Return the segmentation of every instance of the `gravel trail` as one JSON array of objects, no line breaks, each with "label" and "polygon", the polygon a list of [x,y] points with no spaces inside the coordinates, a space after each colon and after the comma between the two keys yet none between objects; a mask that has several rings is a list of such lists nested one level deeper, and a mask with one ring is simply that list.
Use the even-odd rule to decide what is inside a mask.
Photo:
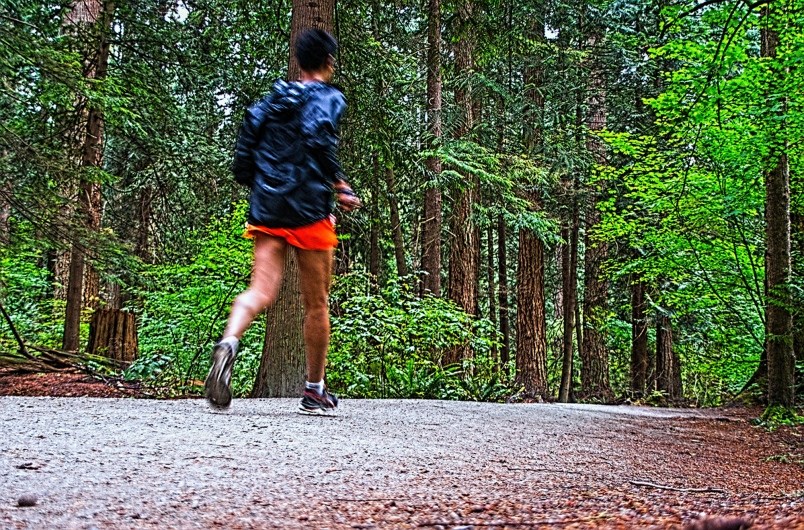
[{"label": "gravel trail", "polygon": [[[123,399],[1,397],[0,406],[0,529],[215,528],[347,529],[352,528],[667,528],[688,523],[700,514],[750,518],[757,528],[804,528],[804,475],[802,467],[768,458],[784,451],[770,436],[754,428],[738,412],[547,404],[515,405],[436,401],[342,400],[340,415],[332,419],[296,415],[296,399],[236,400],[228,412],[211,411],[201,400],[166,401]],[[31,497],[35,496],[35,507],[17,506]]]}]

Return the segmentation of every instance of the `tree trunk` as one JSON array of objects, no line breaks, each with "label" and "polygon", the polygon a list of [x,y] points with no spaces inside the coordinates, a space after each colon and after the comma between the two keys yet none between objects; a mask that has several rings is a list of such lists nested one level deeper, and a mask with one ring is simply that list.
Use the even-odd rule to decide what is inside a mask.
[{"label": "tree trunk", "polygon": [[404,236],[396,188],[396,184],[394,168],[390,166],[385,168],[385,176],[387,188],[387,194],[391,216],[392,232],[397,270],[398,275],[401,277],[409,276],[405,251]]},{"label": "tree trunk", "polygon": [[[572,217],[570,226],[565,226],[562,230],[562,239],[568,242],[568,247],[563,254],[562,273],[562,284],[564,305],[563,328],[562,375],[559,393],[559,402],[568,403],[572,390],[573,360],[573,329],[578,311],[577,302],[577,282],[579,227],[579,210],[577,198],[572,197]],[[570,193],[574,194],[574,188],[569,184]],[[579,348],[582,341],[578,340]]]},{"label": "tree trunk", "polygon": [[[294,397],[298,395],[305,381],[305,352],[302,328],[303,322],[303,310],[300,297],[298,264],[295,257],[295,252],[290,251],[287,255],[284,271],[284,279],[276,303],[267,311],[266,336],[259,370],[252,393],[253,397]],[[334,27],[334,14],[335,0],[319,0],[315,2],[300,0],[292,0],[291,40],[288,79],[295,80],[300,76],[300,70],[293,51],[296,38],[306,29],[317,28],[332,32]]]},{"label": "tree trunk", "polygon": [[144,263],[152,263],[152,254],[150,250],[150,229],[152,213],[153,189],[150,185],[145,185],[141,190],[138,208],[138,220],[135,245],[135,255],[141,259]]},{"label": "tree trunk", "polygon": [[[422,224],[422,269],[425,273],[422,291],[431,293],[435,296],[441,296],[441,251],[442,203],[441,190],[436,186],[441,172],[441,160],[436,157],[428,157],[425,163],[428,176],[428,184],[425,191],[424,204],[424,218]],[[442,101],[440,56],[441,52],[441,31],[440,0],[429,0],[428,21],[427,74],[427,115],[429,140],[428,144],[431,149],[440,145],[442,131],[441,124],[441,107]]]},{"label": "tree trunk", "polygon": [[[479,231],[472,217],[473,208],[478,199],[477,178],[466,174],[467,186],[458,192],[454,206],[451,222],[451,231],[453,235],[450,246],[449,279],[448,293],[450,299],[466,312],[472,315],[478,315],[478,286],[480,263],[480,250]],[[460,39],[454,45],[456,67],[460,75],[469,77],[474,68],[474,38],[471,19],[474,6],[472,0],[464,0],[458,8],[459,30]],[[476,106],[472,96],[471,86],[464,86],[456,89],[456,102],[461,113],[460,124],[455,132],[458,138],[468,138],[474,126],[473,116]],[[464,359],[471,357],[472,353],[468,345],[450,349],[445,355],[444,362],[448,364],[460,362]]]},{"label": "tree trunk", "polygon": [[511,338],[508,309],[509,302],[508,297],[507,244],[507,238],[505,220],[501,213],[498,217],[497,228],[498,278],[499,314],[500,332],[502,336],[502,346],[500,350],[500,364],[502,368],[506,367],[510,358],[510,346]]},{"label": "tree trunk", "polygon": [[114,309],[99,309],[93,315],[90,325],[89,340],[87,350],[90,354],[104,356],[127,364],[136,360],[138,348],[138,340],[136,322],[136,318],[134,314]]},{"label": "tree trunk", "polygon": [[[583,346],[581,352],[581,373],[582,393],[587,398],[607,400],[611,397],[608,356],[603,331],[607,309],[608,284],[603,276],[601,268],[607,257],[607,244],[594,240],[601,218],[597,203],[604,190],[590,189],[586,213],[585,238],[583,326],[584,324]],[[606,105],[605,76],[597,48],[601,44],[602,36],[597,28],[587,41],[587,47],[592,55],[587,102],[589,110],[587,124],[591,133],[587,138],[587,147],[597,164],[603,164],[606,160],[605,147],[603,142],[593,134],[606,128]]]},{"label": "tree trunk", "polygon": [[[791,216],[791,248],[792,270],[799,282],[804,281],[804,216],[800,213],[793,213]],[[804,297],[803,297],[794,302],[795,312],[793,318],[793,336],[794,358],[799,361],[799,365],[804,369],[804,327]],[[801,382],[802,373],[800,369],[796,374],[796,381]]]},{"label": "tree trunk", "polygon": [[[498,329],[497,324],[497,301],[496,294],[494,256],[495,251],[494,240],[494,227],[492,223],[487,226],[486,235],[487,271],[487,279],[488,289],[487,293],[489,312],[488,317],[494,330]],[[495,342],[495,346],[492,349],[492,358],[495,360],[499,369],[499,352]]]},{"label": "tree trunk", "polygon": [[[538,235],[524,227],[519,230],[519,247],[517,277],[517,350],[516,355],[517,383],[525,387],[525,394],[529,397],[547,398],[549,393],[547,382],[547,354],[544,280],[545,276],[544,245]],[[525,90],[525,98],[529,107],[525,121],[531,124],[525,138],[526,148],[532,156],[539,154],[543,148],[543,117],[545,101],[541,91],[543,80],[543,74],[540,64],[526,69],[524,74]],[[542,8],[540,4],[531,23],[530,30],[531,38],[541,43],[545,40]],[[536,211],[541,208],[540,199],[537,192],[530,190],[525,194],[532,210]]]},{"label": "tree trunk", "polygon": [[[73,240],[70,255],[64,330],[62,348],[68,351],[77,351],[79,346],[80,316],[85,302],[93,303],[97,300],[98,288],[98,276],[90,267],[88,277],[85,284],[87,244],[79,241],[86,238],[86,231],[97,231],[100,227],[100,208],[101,196],[99,183],[84,180],[84,173],[78,189],[77,230],[72,234]],[[93,28],[84,51],[85,76],[89,79],[101,80],[106,77],[108,67],[109,47],[108,33],[111,27],[112,18],[115,7],[113,2],[104,3],[100,0],[75,0],[65,22],[65,30],[77,33],[86,28]],[[85,109],[85,123],[82,116],[78,137],[80,148],[80,164],[82,168],[101,167],[103,146],[103,118],[102,109],[96,107],[89,101],[80,101],[76,108]],[[88,292],[84,290],[86,284]]]},{"label": "tree trunk", "polygon": [[640,278],[636,277],[631,281],[632,329],[631,366],[631,391],[637,397],[645,395],[648,373],[648,325],[646,311],[645,284]]},{"label": "tree trunk", "polygon": [[381,259],[379,242],[380,236],[380,228],[379,195],[378,184],[380,180],[380,171],[379,155],[375,152],[372,156],[373,177],[371,183],[372,196],[369,208],[370,216],[369,251],[369,272],[372,282],[379,284],[380,266]]},{"label": "tree trunk", "polygon": [[11,240],[11,232],[9,222],[11,211],[11,205],[10,201],[13,191],[13,182],[9,176],[8,180],[0,182],[0,244],[5,245],[9,244]]},{"label": "tree trunk", "polygon": [[[778,122],[771,126],[770,136],[772,143],[765,170],[765,233],[766,237],[765,278],[767,292],[766,311],[766,339],[768,363],[768,404],[793,407],[795,399],[795,360],[793,348],[793,325],[791,309],[792,300],[790,291],[791,267],[790,186],[789,164],[784,122]],[[774,1],[762,8],[761,55],[772,60],[776,58],[780,35],[772,27],[774,22],[771,18],[771,7],[778,5],[779,1]],[[786,113],[786,100],[775,118]],[[777,79],[785,75],[783,71],[774,72]]]},{"label": "tree trunk", "polygon": [[537,236],[524,229],[520,230],[519,247],[520,256],[517,273],[517,299],[518,303],[516,336],[517,340],[516,360],[517,376],[516,382],[524,387],[527,397],[538,397],[546,399],[549,393],[547,385],[546,330],[544,315],[544,246]]},{"label": "tree trunk", "polygon": [[674,351],[673,343],[672,324],[670,317],[663,313],[659,313],[657,317],[656,340],[656,370],[657,390],[664,392],[671,401],[679,399],[681,395],[680,363],[677,355]]}]

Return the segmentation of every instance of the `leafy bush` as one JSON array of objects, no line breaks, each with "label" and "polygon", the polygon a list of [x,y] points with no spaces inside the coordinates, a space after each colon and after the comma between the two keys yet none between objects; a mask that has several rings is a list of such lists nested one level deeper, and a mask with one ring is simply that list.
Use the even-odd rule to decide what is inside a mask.
[{"label": "leafy bush", "polygon": [[[26,342],[48,347],[61,347],[65,305],[63,301],[54,302],[52,295],[52,281],[48,274],[47,268],[39,265],[42,255],[42,242],[36,239],[33,227],[28,223],[15,223],[13,230],[14,238],[10,245],[0,246],[0,299],[12,319],[17,330]],[[6,322],[2,321],[0,325],[0,348],[17,349],[16,343]],[[82,336],[86,337],[87,330],[85,325],[82,329]]]},{"label": "leafy bush", "polygon": [[[212,221],[206,230],[195,235],[198,243],[194,259],[188,263],[156,265],[148,269],[142,285],[136,292],[136,303],[130,308],[139,314],[139,358],[126,372],[126,378],[142,380],[161,387],[169,387],[182,392],[200,385],[209,368],[211,346],[220,338],[233,298],[247,287],[252,258],[251,243],[242,237],[245,203],[240,203],[231,215]],[[241,342],[240,354],[233,375],[233,392],[241,397],[249,392],[255,378],[264,335],[264,322],[258,318]],[[186,381],[190,388],[182,387]]]},{"label": "leafy bush", "polygon": [[[496,371],[491,352],[498,342],[493,325],[487,320],[472,318],[449,301],[429,296],[419,298],[406,281],[392,282],[378,292],[373,291],[367,277],[361,273],[336,278],[332,294],[332,336],[327,375],[329,387],[345,396],[364,398],[422,398],[488,400],[499,400],[512,392]],[[443,356],[450,348],[469,346],[475,357],[461,365],[442,365]]]}]

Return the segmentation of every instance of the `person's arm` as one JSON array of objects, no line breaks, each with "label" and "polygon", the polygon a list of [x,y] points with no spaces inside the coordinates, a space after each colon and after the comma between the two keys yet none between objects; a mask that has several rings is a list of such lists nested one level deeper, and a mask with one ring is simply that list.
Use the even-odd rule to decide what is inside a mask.
[{"label": "person's arm", "polygon": [[260,126],[265,116],[265,111],[259,102],[248,109],[238,135],[232,169],[236,182],[247,187],[251,187],[253,183],[255,170],[254,154],[254,150],[257,146]]},{"label": "person's arm", "polygon": [[362,206],[362,203],[346,180],[338,179],[334,184],[334,186],[338,203],[342,209],[348,212]]}]

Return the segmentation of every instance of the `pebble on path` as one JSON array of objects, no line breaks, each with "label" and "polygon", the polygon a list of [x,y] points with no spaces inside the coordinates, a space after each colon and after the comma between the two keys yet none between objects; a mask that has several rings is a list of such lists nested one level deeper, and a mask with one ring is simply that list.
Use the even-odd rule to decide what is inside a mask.
[{"label": "pebble on path", "polygon": [[20,507],[31,507],[36,505],[38,501],[36,495],[30,494],[24,494],[19,497],[16,504]]}]

